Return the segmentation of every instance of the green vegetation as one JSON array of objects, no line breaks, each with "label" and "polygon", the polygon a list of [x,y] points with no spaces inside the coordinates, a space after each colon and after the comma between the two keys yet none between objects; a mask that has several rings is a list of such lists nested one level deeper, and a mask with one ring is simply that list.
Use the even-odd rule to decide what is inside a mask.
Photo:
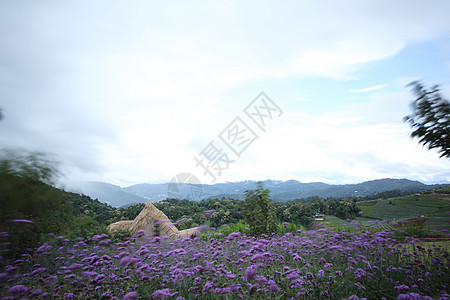
[{"label": "green vegetation", "polygon": [[1,153],[0,162],[0,231],[9,233],[1,236],[2,245],[8,245],[8,252],[1,255],[13,257],[23,253],[24,249],[31,249],[39,246],[45,241],[50,239],[49,235],[64,235],[68,237],[86,237],[106,231],[106,224],[114,214],[114,209],[83,195],[68,193],[50,186],[59,174],[56,163],[43,153],[29,152],[22,150],[5,150]]},{"label": "green vegetation", "polygon": [[245,213],[245,220],[249,225],[251,234],[255,235],[266,234],[276,231],[276,218],[272,208],[272,201],[269,195],[269,190],[263,188],[262,184],[260,181],[256,190],[245,191],[246,198],[245,199],[246,208]]},{"label": "green vegetation", "polygon": [[362,211],[362,215],[363,217],[367,217],[371,215],[372,211],[374,206],[358,206],[358,208]]},{"label": "green vegetation", "polygon": [[450,188],[443,188],[414,195],[409,195],[375,201],[358,202],[358,207],[363,212],[363,216],[382,220],[395,221],[405,220],[423,216],[429,219],[425,222],[424,228],[408,229],[414,231],[419,231],[423,237],[427,231],[430,235],[435,235],[436,233],[450,231],[450,224],[449,220],[450,216]]},{"label": "green vegetation", "polygon": [[[327,215],[322,223],[324,223],[333,227],[339,227],[346,226],[351,222],[349,219],[345,220],[339,218],[335,216],[329,215]],[[369,225],[369,222],[373,220],[366,218],[362,217],[358,217],[353,220],[352,220],[354,224],[358,223],[363,226],[365,226]]]},{"label": "green vegetation", "polygon": [[449,136],[450,128],[450,102],[442,97],[439,92],[439,86],[434,86],[427,90],[422,83],[416,81],[409,84],[413,87],[413,92],[416,97],[415,101],[412,103],[413,113],[410,115],[405,117],[404,121],[410,124],[412,129],[411,138],[419,138],[419,143],[422,144],[430,149],[436,149],[440,153],[442,157],[450,158],[450,140]]},{"label": "green vegetation", "polygon": [[52,161],[41,153],[30,153],[23,151],[4,150],[0,162],[0,232],[9,232],[9,237],[7,242],[12,243],[8,254],[15,255],[25,248],[34,248],[42,242],[42,234],[48,232],[62,232],[68,229],[67,224],[71,223],[67,213],[71,208],[63,198],[61,191],[52,188],[46,183],[51,183],[57,172]]}]

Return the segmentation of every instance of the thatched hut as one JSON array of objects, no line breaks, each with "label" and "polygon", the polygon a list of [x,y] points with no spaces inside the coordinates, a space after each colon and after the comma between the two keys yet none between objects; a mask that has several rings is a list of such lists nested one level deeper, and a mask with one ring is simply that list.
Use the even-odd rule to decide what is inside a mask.
[{"label": "thatched hut", "polygon": [[126,221],[120,221],[109,225],[108,228],[109,231],[112,232],[120,230],[127,230],[129,231],[131,226],[133,222],[134,221],[128,220]]},{"label": "thatched hut", "polygon": [[131,236],[135,236],[138,232],[142,230],[151,237],[160,236],[167,236],[172,239],[190,237],[195,237],[199,235],[199,232],[197,228],[192,228],[180,231],[176,228],[164,213],[156,208],[156,207],[148,201],[143,209],[133,221],[122,221],[111,224],[108,228],[110,232],[120,229],[125,229],[129,231]]}]

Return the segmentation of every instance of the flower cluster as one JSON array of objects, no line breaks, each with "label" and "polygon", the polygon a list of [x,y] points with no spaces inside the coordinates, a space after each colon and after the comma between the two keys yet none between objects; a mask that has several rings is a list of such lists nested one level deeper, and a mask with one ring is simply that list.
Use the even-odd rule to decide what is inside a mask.
[{"label": "flower cluster", "polygon": [[413,299],[448,298],[449,258],[448,252],[440,246],[423,247],[414,243],[399,243],[389,231],[373,232],[340,232],[323,228],[305,232],[265,235],[253,237],[237,232],[220,239],[185,239],[173,240],[163,237],[148,240],[144,236],[115,243],[105,234],[95,236],[88,240],[75,240],[59,239],[60,246],[44,244],[34,252],[14,261],[0,261],[0,296],[6,299],[37,298],[86,299],[148,299],[239,298],[244,299],[263,298],[286,299],[294,298],[317,299]]}]

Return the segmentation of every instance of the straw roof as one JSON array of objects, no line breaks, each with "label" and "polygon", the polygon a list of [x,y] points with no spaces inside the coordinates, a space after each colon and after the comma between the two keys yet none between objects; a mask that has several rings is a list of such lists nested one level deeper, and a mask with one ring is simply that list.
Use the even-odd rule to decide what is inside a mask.
[{"label": "straw roof", "polygon": [[133,221],[128,220],[126,221],[121,221],[114,223],[113,223],[108,226],[109,231],[112,232],[120,230],[129,230],[133,222]]},{"label": "straw roof", "polygon": [[192,228],[180,231],[175,227],[165,214],[148,201],[143,209],[133,221],[122,221],[111,224],[108,228],[110,232],[120,229],[125,229],[130,231],[131,236],[135,236],[138,231],[142,230],[151,237],[158,236],[167,236],[173,239],[199,236],[199,232],[197,228]]}]

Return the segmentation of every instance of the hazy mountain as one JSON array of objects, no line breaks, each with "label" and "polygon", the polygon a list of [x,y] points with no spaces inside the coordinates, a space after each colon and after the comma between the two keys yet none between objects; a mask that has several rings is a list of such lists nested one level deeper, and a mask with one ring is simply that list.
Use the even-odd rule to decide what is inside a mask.
[{"label": "hazy mountain", "polygon": [[[238,199],[244,199],[244,194],[246,190],[255,189],[257,185],[255,181],[247,181],[197,185],[185,184],[177,185],[165,183],[163,184],[149,184],[143,183],[123,188],[111,184],[99,182],[85,182],[78,185],[78,189],[71,189],[98,199],[103,202],[107,202],[112,206],[124,206],[136,203],[149,201],[156,202],[169,198],[181,198],[198,201],[203,199],[228,197]],[[313,196],[318,196],[323,198],[332,197],[340,197],[363,196],[372,195],[380,192],[396,190],[404,192],[417,192],[439,187],[444,185],[427,185],[417,181],[413,181],[406,179],[379,179],[356,184],[330,185],[322,182],[304,183],[294,180],[283,181],[273,180],[269,180],[263,181],[263,186],[269,189],[273,200],[279,201],[286,201]]]},{"label": "hazy mountain", "polygon": [[98,199],[100,201],[108,204],[114,207],[119,207],[124,205],[145,202],[151,200],[139,196],[135,194],[126,192],[119,186],[107,183],[102,182],[84,181],[80,181],[76,182],[71,182],[69,186],[66,187],[66,190],[87,195],[94,199]]},{"label": "hazy mountain", "polygon": [[[330,185],[322,182],[304,183],[295,180],[281,181],[267,180],[263,182],[263,186],[269,189],[273,200],[279,201],[286,201],[314,196],[318,196],[323,198],[334,197],[366,196],[386,191],[398,190],[404,192],[416,192],[431,189],[440,185],[427,185],[417,181],[413,181],[406,179],[380,179],[356,184],[336,185]],[[256,187],[256,182],[252,181],[230,183],[211,185],[202,185],[204,198],[211,197],[213,193],[217,197],[225,197],[230,196],[240,199],[244,199],[243,193],[248,189],[252,189]],[[215,188],[217,193],[217,187],[220,187],[220,193],[215,194],[211,191]]]},{"label": "hazy mountain", "polygon": [[128,193],[133,194],[146,199],[151,202],[157,202],[166,199],[168,194],[168,183],[158,184],[150,184],[142,183],[131,186],[123,188],[123,191]]},{"label": "hazy mountain", "polygon": [[285,201],[297,198],[304,198],[312,196],[318,196],[323,198],[334,197],[338,197],[365,196],[387,191],[391,191],[396,190],[404,192],[418,192],[434,188],[434,185],[427,185],[417,181],[413,181],[406,179],[379,179],[356,184],[334,185],[328,185],[326,184],[320,188],[316,189],[306,190],[295,189],[288,191],[273,194],[273,197],[279,201]]}]

